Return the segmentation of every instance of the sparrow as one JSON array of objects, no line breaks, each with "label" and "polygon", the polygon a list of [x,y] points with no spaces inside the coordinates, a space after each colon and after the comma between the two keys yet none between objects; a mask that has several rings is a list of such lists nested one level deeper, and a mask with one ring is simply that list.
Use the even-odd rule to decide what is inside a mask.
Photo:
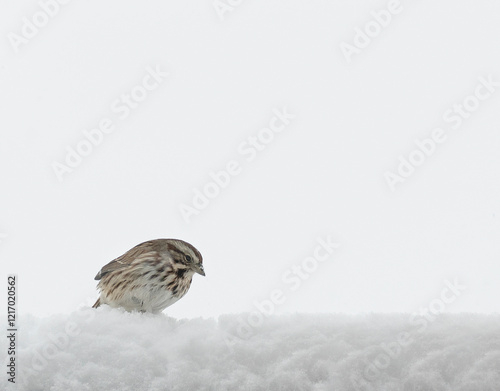
[{"label": "sparrow", "polygon": [[136,311],[154,313],[158,313],[173,304],[185,295],[190,287],[192,278],[195,273],[205,276],[201,253],[192,245],[182,240],[176,239],[157,239],[144,242],[134,247],[121,256],[108,263],[99,271],[95,277],[99,282],[97,287],[100,291],[100,296],[92,308],[98,308],[102,303],[117,308],[121,307],[128,311]]}]

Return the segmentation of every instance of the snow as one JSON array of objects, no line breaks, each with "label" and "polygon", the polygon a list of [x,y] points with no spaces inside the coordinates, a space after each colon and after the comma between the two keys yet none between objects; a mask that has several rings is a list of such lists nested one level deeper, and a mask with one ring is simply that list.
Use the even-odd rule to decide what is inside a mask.
[{"label": "snow", "polygon": [[500,315],[448,314],[417,321],[408,314],[360,315],[330,314],[302,314],[253,317],[248,314],[225,315],[216,319],[175,319],[163,314],[158,315],[130,313],[104,306],[96,310],[81,309],[70,314],[60,314],[42,318],[25,314],[19,322],[19,331],[17,391],[80,391],[202,390],[379,390],[494,391],[500,389]]}]

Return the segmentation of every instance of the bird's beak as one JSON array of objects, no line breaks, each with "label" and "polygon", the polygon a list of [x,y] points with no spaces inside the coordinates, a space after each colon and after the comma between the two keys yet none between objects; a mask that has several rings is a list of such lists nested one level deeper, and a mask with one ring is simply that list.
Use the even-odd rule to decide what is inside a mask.
[{"label": "bird's beak", "polygon": [[205,276],[205,274],[204,270],[203,265],[194,264],[193,266],[192,264],[192,269],[197,273],[203,276]]}]

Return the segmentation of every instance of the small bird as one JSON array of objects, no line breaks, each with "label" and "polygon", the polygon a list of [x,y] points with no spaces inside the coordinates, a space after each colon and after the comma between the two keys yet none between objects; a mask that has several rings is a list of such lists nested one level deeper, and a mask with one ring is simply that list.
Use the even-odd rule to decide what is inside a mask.
[{"label": "small bird", "polygon": [[94,279],[99,281],[97,287],[100,291],[100,296],[92,308],[96,308],[103,304],[107,304],[113,307],[121,307],[128,311],[135,311],[157,313],[176,302],[186,294],[191,284],[192,278],[195,272],[205,277],[201,253],[192,245],[184,241],[176,239],[156,239],[139,244],[106,265],[97,274]]}]

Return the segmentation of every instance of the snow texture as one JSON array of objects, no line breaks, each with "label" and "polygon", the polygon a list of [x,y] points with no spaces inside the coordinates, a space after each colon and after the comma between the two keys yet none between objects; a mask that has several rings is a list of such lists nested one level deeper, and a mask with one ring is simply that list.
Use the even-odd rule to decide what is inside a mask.
[{"label": "snow texture", "polygon": [[27,315],[20,318],[18,357],[17,391],[77,391],[206,390],[303,390],[466,391],[500,391],[500,315],[445,314],[435,318],[413,317],[409,314],[367,315],[278,315],[266,317],[247,314],[224,315],[217,320],[209,319],[176,320],[165,315],[128,313],[105,306],[96,310],[84,309],[68,314],[39,318]]}]

